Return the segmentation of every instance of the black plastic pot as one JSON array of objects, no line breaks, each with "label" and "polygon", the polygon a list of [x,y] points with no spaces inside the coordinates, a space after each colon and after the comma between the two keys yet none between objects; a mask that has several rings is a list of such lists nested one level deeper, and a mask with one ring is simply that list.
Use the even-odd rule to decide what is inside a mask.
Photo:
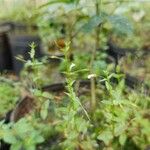
[{"label": "black plastic pot", "polygon": [[40,58],[42,56],[41,49],[41,41],[39,37],[37,36],[26,35],[22,35],[12,36],[12,35],[9,37],[11,49],[13,62],[13,68],[15,73],[18,74],[19,74],[22,69],[24,65],[21,61],[17,60],[16,57],[20,55],[22,56],[24,60],[29,60],[30,58],[30,57],[29,53],[31,48],[30,49],[29,43],[30,45],[33,41],[34,42],[36,46],[35,51],[35,58]]},{"label": "black plastic pot", "polygon": [[134,56],[135,56],[137,51],[135,49],[129,48],[124,48],[120,47],[115,44],[114,44],[110,39],[107,43],[108,48],[106,52],[107,52],[107,54],[115,59],[115,64],[117,67],[120,58],[125,56],[130,53],[131,54]]},{"label": "black plastic pot", "polygon": [[1,30],[0,35],[0,71],[8,70],[12,70],[12,66],[11,53],[9,44],[8,39],[7,32],[2,32]]},{"label": "black plastic pot", "polygon": [[[60,92],[65,90],[66,83],[57,83],[48,85],[42,87],[42,91],[53,92]],[[80,88],[85,87],[89,89],[90,87],[90,80],[80,80],[79,82],[79,86]]]},{"label": "black plastic pot", "polygon": [[0,22],[0,28],[4,30],[6,28],[10,29],[9,30],[9,31],[12,30],[13,26],[14,26],[12,22]]},{"label": "black plastic pot", "polygon": [[23,23],[17,22],[8,21],[6,22],[2,22],[0,23],[0,27],[3,27],[7,28],[5,27],[9,28],[9,31],[14,34],[15,33],[26,33],[28,29],[29,30],[30,29],[32,31],[36,31],[38,27],[35,25],[33,25],[29,26]]}]

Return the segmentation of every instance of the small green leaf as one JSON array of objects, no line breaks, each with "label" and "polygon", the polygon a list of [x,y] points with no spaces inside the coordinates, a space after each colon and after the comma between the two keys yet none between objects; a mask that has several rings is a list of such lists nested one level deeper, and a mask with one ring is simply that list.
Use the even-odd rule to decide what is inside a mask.
[{"label": "small green leaf", "polygon": [[91,17],[86,24],[83,25],[82,30],[82,31],[87,33],[88,32],[89,32],[96,27],[100,25],[103,21],[104,20],[102,16],[96,16],[98,15]]},{"label": "small green leaf", "polygon": [[106,113],[104,113],[105,117],[109,120],[112,120],[113,117],[111,113],[104,112]]},{"label": "small green leaf", "polygon": [[26,147],[28,150],[36,150],[36,149],[35,145],[30,145]]},{"label": "small green leaf", "polygon": [[105,82],[106,88],[109,92],[110,91],[112,90],[112,87],[108,81]]},{"label": "small green leaf", "polygon": [[39,135],[39,136],[36,137],[36,143],[41,143],[45,140],[44,139],[43,137]]},{"label": "small green leaf", "polygon": [[108,18],[108,22],[109,20],[112,25],[115,31],[123,34],[131,34],[133,29],[132,30],[132,25],[130,24],[128,19],[123,16],[119,15],[113,15],[109,17]]},{"label": "small green leaf", "polygon": [[115,127],[114,132],[115,136],[117,136],[123,133],[126,129],[126,124],[124,122],[120,122],[116,124]]},{"label": "small green leaf", "polygon": [[45,120],[48,114],[49,102],[49,100],[46,100],[42,106],[40,113],[42,119]]},{"label": "small green leaf", "polygon": [[110,143],[113,138],[113,136],[111,132],[106,130],[107,131],[103,131],[97,138],[100,140],[101,140],[107,145]]},{"label": "small green leaf", "polygon": [[35,55],[35,48],[36,46],[34,42],[32,44],[31,42],[30,48],[31,46],[31,50],[30,53],[29,53],[31,58],[33,59]]},{"label": "small green leaf", "polygon": [[69,69],[70,69],[71,72],[72,70],[75,66],[74,62],[73,64],[72,62]]},{"label": "small green leaf", "polygon": [[16,143],[17,141],[15,137],[12,132],[8,130],[9,131],[7,131],[4,133],[4,137],[3,138],[5,142],[12,144]]},{"label": "small green leaf", "polygon": [[124,133],[125,134],[121,134],[119,138],[119,143],[123,146],[125,144],[127,137],[128,136]]},{"label": "small green leaf", "polygon": [[50,93],[46,92],[43,92],[42,95],[44,98],[52,99],[53,97]]},{"label": "small green leaf", "polygon": [[112,105],[112,102],[108,100],[102,100],[101,102],[105,104],[106,105]]},{"label": "small green leaf", "polygon": [[22,143],[21,142],[17,142],[17,143],[11,145],[11,150],[18,150],[22,148]]}]

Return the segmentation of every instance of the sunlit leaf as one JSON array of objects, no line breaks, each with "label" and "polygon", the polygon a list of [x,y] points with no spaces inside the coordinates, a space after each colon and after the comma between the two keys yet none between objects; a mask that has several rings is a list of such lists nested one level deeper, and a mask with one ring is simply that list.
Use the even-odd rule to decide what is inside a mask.
[{"label": "sunlit leaf", "polygon": [[119,122],[121,123],[118,123],[115,125],[114,134],[117,136],[123,133],[126,129],[126,124],[123,122]]},{"label": "sunlit leaf", "polygon": [[106,130],[107,131],[104,131],[97,137],[98,139],[103,141],[107,146],[113,138],[113,136],[111,132]]},{"label": "sunlit leaf", "polygon": [[112,87],[108,81],[105,82],[106,88],[109,92],[110,91],[112,90]]},{"label": "sunlit leaf", "polygon": [[11,131],[7,130],[8,131],[4,132],[4,137],[3,137],[5,142],[12,144],[17,142],[17,139],[16,138]]},{"label": "sunlit leaf", "polygon": [[49,101],[50,100],[46,100],[42,106],[42,107],[40,112],[42,119],[46,119],[47,115],[48,115]]},{"label": "sunlit leaf", "polygon": [[119,143],[122,145],[124,145],[126,141],[127,137],[127,135],[125,134],[121,134],[119,138]]}]

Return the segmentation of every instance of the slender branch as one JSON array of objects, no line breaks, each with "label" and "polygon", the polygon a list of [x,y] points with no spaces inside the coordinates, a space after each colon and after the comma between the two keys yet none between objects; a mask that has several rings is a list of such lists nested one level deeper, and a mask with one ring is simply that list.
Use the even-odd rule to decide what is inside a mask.
[{"label": "slender branch", "polygon": [[[101,25],[97,26],[96,31],[96,39],[95,52],[96,54],[96,51],[99,47],[100,37],[99,39],[100,30],[100,26]],[[99,4],[98,1],[95,5],[96,9],[96,15],[99,16],[100,14]]]},{"label": "slender branch", "polygon": [[[97,49],[99,48],[100,39],[99,34],[100,36],[100,24],[95,30],[95,35],[96,33],[95,37],[96,35],[95,42],[95,49],[93,49],[91,60],[90,65],[90,71],[92,75],[93,73],[93,68],[92,70],[93,66],[93,63],[95,59]],[[91,109],[94,110],[96,106],[96,85],[95,87],[96,83],[95,85],[96,80],[95,82],[95,77],[93,77],[89,80],[91,80]],[[97,0],[95,5],[96,11],[96,15],[98,16],[100,15],[100,11],[99,4],[98,0]]]}]

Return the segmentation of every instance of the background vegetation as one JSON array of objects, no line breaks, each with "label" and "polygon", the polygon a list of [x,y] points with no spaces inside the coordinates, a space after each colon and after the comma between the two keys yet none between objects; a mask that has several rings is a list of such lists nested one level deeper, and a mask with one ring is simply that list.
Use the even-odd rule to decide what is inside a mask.
[{"label": "background vegetation", "polygon": [[[149,12],[150,4],[149,0],[88,0],[62,0],[32,1],[18,0],[8,1],[0,0],[0,18],[1,22],[14,22],[26,26],[26,30],[16,30],[12,35],[35,35],[40,37],[42,41],[42,50],[43,54],[41,58],[36,58],[36,54],[37,48],[35,44],[30,42],[29,51],[30,59],[26,60],[22,56],[17,56],[18,60],[24,63],[24,67],[19,76],[11,75],[5,71],[1,74],[0,81],[0,117],[2,118],[0,124],[0,131],[1,147],[6,146],[13,150],[18,150],[22,149],[29,150],[93,150],[148,150],[150,146],[150,103],[149,90],[150,82],[149,55],[150,45],[149,41],[150,25],[150,14]],[[114,43],[117,53],[110,53],[111,48],[110,43]],[[138,79],[138,83],[134,84],[137,80],[132,79],[128,81],[126,75],[131,75]],[[49,88],[59,84],[60,87],[54,91]],[[36,30],[33,30],[32,26],[36,26]],[[126,53],[124,57],[122,53]],[[11,110],[10,114],[7,113]]]}]

